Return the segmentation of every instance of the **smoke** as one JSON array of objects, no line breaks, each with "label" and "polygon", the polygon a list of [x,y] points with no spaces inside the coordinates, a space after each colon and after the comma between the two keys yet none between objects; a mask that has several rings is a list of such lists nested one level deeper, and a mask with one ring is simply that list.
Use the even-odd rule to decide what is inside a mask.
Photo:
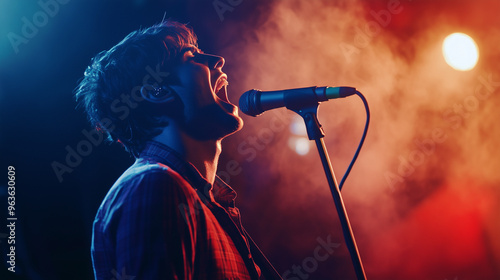
[{"label": "smoke", "polygon": [[[437,16],[417,16],[416,11],[442,8],[463,3],[443,1],[440,6],[428,2],[414,3],[410,1],[377,1],[373,3],[358,1],[276,1],[266,9],[267,18],[250,27],[236,21],[226,28],[241,35],[219,52],[228,60],[226,70],[230,75],[231,100],[236,101],[241,93],[252,88],[269,90],[317,85],[353,85],[366,96],[371,109],[372,119],[366,143],[342,193],[369,279],[492,279],[500,273],[494,266],[500,264],[500,244],[495,238],[500,232],[494,213],[500,209],[498,184],[500,180],[500,159],[497,148],[500,131],[496,123],[500,116],[498,109],[500,77],[494,73],[499,69],[487,59],[498,58],[498,37],[486,35],[499,33],[498,28],[482,32],[480,21],[471,19],[470,35],[479,40],[481,64],[470,72],[457,72],[445,64],[441,52],[441,44],[446,35],[456,31],[457,19],[442,13]],[[289,139],[296,136],[289,129],[295,114],[278,108],[257,118],[244,117],[245,129],[226,142],[224,160],[235,160],[244,172],[230,178],[240,194],[239,204],[244,214],[245,223],[282,273],[312,255],[318,238],[331,234],[335,241],[344,244],[329,190],[314,145],[307,155],[301,156],[289,147]],[[353,96],[346,99],[333,100],[320,105],[319,117],[326,134],[325,141],[339,180],[346,169],[358,144],[366,117],[360,100]],[[309,273],[312,279],[348,278],[354,276],[343,244],[332,257]]]}]

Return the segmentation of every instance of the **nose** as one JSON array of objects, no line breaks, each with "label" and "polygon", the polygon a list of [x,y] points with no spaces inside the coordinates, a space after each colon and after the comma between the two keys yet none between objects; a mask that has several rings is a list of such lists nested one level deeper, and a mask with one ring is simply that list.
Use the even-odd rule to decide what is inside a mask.
[{"label": "nose", "polygon": [[223,67],[225,63],[225,59],[223,57],[215,55],[209,54],[197,54],[201,57],[200,58],[204,59],[210,69],[214,69],[221,68]]}]

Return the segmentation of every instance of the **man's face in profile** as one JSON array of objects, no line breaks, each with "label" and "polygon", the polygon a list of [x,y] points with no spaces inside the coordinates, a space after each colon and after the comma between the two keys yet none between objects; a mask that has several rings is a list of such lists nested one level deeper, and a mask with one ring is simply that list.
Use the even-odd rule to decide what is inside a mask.
[{"label": "man's face in profile", "polygon": [[180,53],[178,66],[173,69],[173,76],[178,80],[178,84],[172,86],[179,96],[184,106],[183,123],[183,127],[188,134],[192,137],[199,140],[214,140],[221,139],[241,129],[243,124],[242,120],[238,115],[238,108],[229,101],[227,95],[227,87],[228,83],[226,74],[221,71],[225,61],[222,57],[203,53],[197,48],[193,46],[185,46]]}]

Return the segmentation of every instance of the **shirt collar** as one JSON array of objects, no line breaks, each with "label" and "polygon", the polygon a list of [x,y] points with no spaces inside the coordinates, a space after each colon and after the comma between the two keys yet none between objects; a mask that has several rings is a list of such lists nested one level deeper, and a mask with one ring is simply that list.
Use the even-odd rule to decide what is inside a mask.
[{"label": "shirt collar", "polygon": [[206,181],[192,164],[182,159],[181,155],[171,148],[161,143],[154,141],[148,141],[146,144],[139,157],[145,159],[152,159],[170,167],[181,175],[185,179],[196,189],[203,194],[209,197],[210,200],[214,200],[223,206],[228,207],[234,207],[234,201],[237,195],[235,191],[221,179],[217,175],[213,186],[207,181]]}]

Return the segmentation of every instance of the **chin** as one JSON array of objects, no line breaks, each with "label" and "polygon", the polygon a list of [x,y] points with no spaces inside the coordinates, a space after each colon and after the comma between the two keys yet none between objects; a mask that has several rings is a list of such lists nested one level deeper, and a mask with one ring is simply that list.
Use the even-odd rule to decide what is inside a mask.
[{"label": "chin", "polygon": [[232,106],[232,112],[223,107],[222,107],[217,104],[212,104],[214,105],[207,106],[198,111],[195,116],[193,116],[184,122],[184,130],[193,138],[201,141],[212,140],[220,140],[242,129],[243,125],[243,120],[238,115],[238,110],[236,106]]},{"label": "chin", "polygon": [[229,131],[233,131],[222,137],[224,138],[235,133],[239,131],[243,128],[244,123],[242,119],[237,114],[235,115],[234,116],[237,121],[237,125],[236,123],[235,126]]},{"label": "chin", "polygon": [[229,119],[225,122],[223,124],[221,127],[220,134],[220,139],[222,139],[235,133],[241,130],[242,129],[244,124],[242,118],[239,117],[237,113],[235,114],[231,114]]}]

